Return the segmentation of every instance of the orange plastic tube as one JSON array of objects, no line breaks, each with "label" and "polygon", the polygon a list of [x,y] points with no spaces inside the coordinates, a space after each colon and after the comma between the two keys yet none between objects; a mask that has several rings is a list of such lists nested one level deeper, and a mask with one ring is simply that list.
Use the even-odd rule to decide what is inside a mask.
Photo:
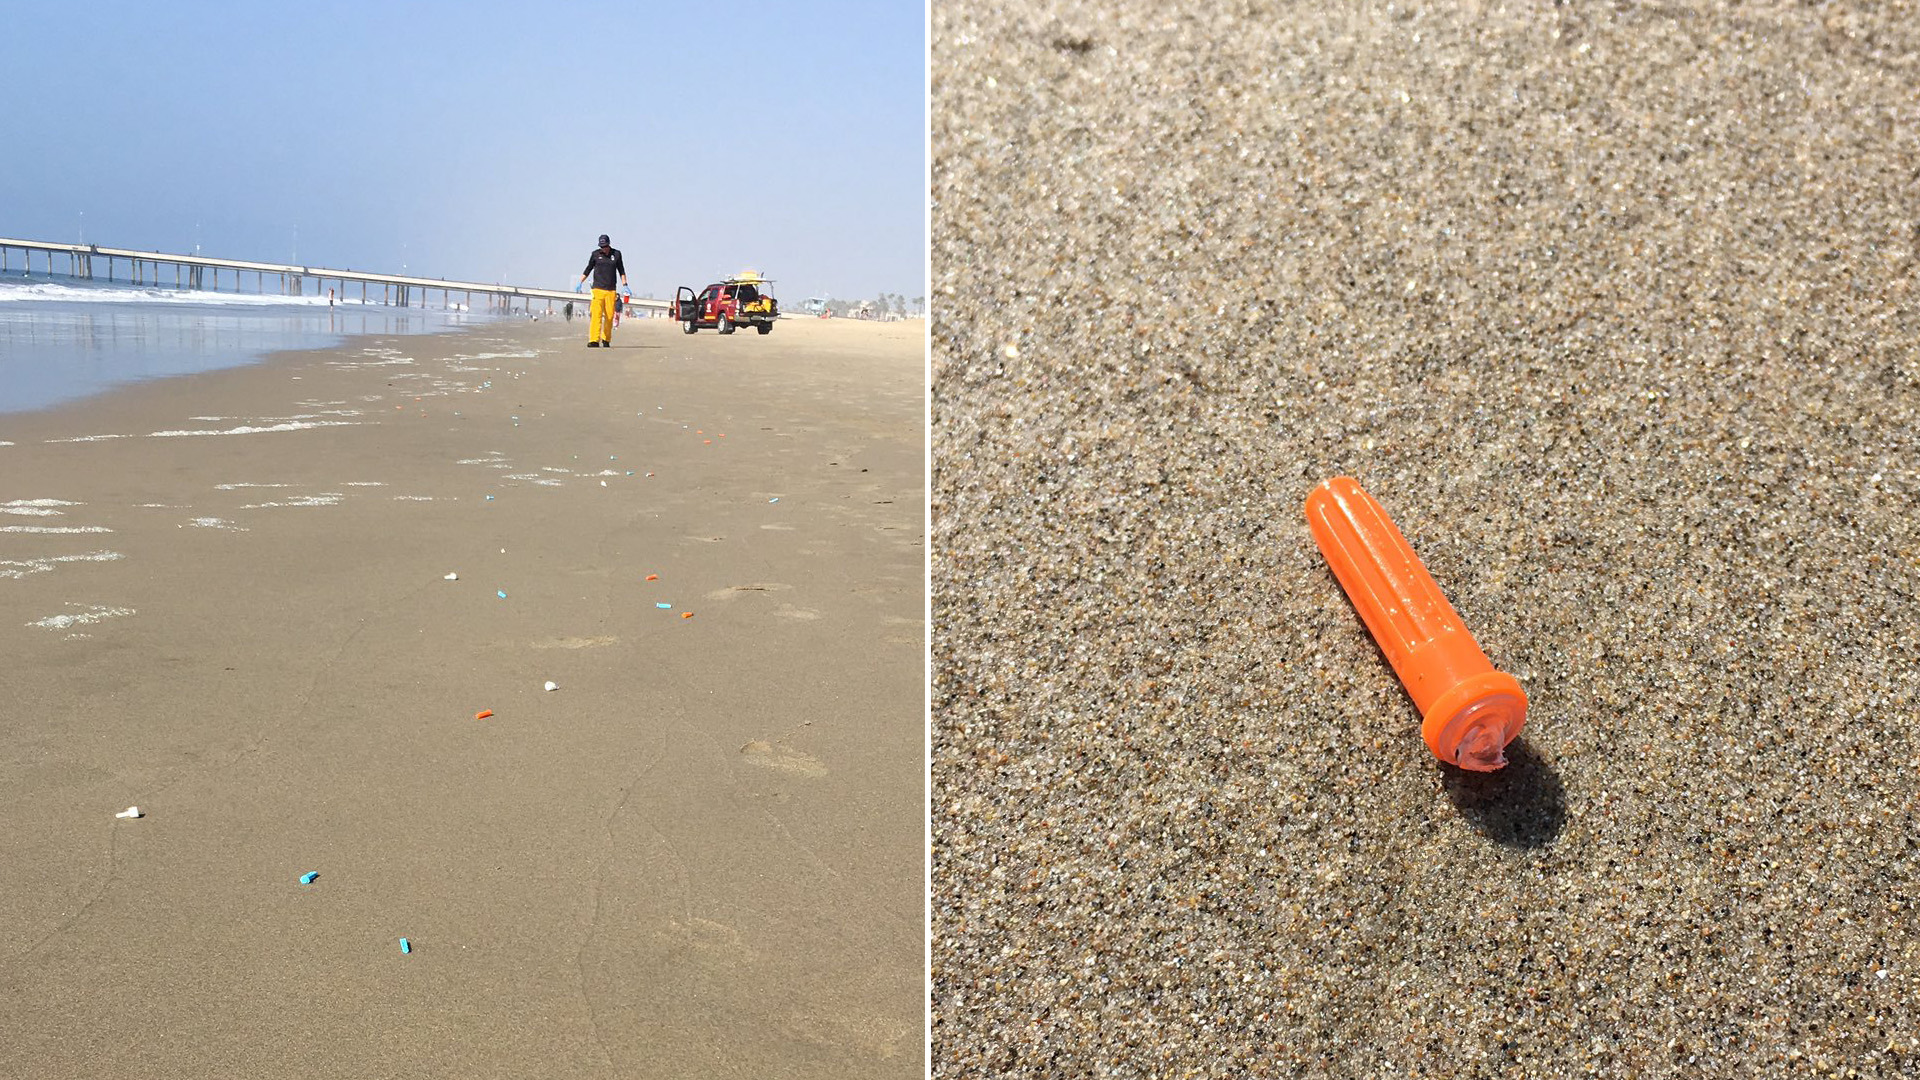
[{"label": "orange plastic tube", "polygon": [[1343,476],[1324,481],[1307,498],[1306,513],[1313,537],[1348,596],[1423,716],[1422,734],[1431,751],[1443,761],[1474,771],[1493,771],[1507,764],[1504,749],[1524,725],[1528,698],[1515,678],[1495,669],[1384,509],[1352,478]]}]

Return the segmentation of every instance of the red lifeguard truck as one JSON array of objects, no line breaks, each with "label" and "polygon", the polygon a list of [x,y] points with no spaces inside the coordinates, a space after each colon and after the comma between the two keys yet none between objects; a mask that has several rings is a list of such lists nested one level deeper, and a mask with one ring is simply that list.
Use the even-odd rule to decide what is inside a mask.
[{"label": "red lifeguard truck", "polygon": [[732,334],[741,326],[752,326],[761,336],[770,333],[778,316],[778,302],[770,290],[771,281],[752,271],[743,271],[722,281],[708,285],[698,293],[686,286],[679,287],[669,309],[670,317],[680,322],[685,333],[692,334],[701,329],[716,329],[721,335]]}]

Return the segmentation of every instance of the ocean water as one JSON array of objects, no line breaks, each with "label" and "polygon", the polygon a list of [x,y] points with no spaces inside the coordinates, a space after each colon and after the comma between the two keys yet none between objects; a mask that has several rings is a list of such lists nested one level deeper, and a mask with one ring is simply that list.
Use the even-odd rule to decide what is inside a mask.
[{"label": "ocean water", "polygon": [[492,321],[501,316],[457,310],[403,308],[343,299],[330,308],[325,297],[208,292],[97,283],[41,274],[28,277],[13,268],[0,276],[0,414],[43,409],[137,381],[217,370],[256,362],[272,351],[333,346],[350,335],[428,333]]}]

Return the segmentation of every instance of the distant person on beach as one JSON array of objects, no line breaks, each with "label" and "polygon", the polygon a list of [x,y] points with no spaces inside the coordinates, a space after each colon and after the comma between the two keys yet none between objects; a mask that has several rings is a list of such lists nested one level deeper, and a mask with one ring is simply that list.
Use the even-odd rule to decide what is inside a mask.
[{"label": "distant person on beach", "polygon": [[593,283],[589,325],[590,335],[589,347],[611,347],[611,328],[614,324],[616,293],[615,288],[617,275],[619,286],[626,287],[627,279],[621,252],[611,246],[609,236],[603,233],[598,239],[598,247],[591,252],[579,283],[575,287],[576,293],[591,275]]}]

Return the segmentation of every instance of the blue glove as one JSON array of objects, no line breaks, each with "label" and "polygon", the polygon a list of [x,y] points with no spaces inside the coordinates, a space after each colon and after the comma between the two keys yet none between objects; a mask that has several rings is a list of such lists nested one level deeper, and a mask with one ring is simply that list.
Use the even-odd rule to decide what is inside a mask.
[{"label": "blue glove", "polygon": [[621,290],[623,297],[630,299],[631,295],[630,287],[626,285],[622,285]]},{"label": "blue glove", "polygon": [[573,289],[574,292],[578,293],[582,291],[583,282],[577,282]]}]

